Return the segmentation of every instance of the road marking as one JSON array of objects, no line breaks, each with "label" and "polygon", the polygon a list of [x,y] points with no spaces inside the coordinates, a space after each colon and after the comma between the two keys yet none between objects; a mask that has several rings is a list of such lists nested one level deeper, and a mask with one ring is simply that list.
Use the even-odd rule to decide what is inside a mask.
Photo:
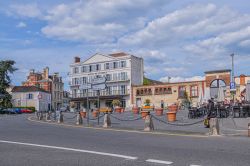
[{"label": "road marking", "polygon": [[189,165],[192,166],[202,166],[200,165]]},{"label": "road marking", "polygon": [[173,163],[172,161],[167,161],[159,160],[151,159],[147,159],[146,162],[156,163],[169,165]]},{"label": "road marking", "polygon": [[115,157],[127,159],[131,160],[135,160],[139,158],[137,157],[129,156],[117,154],[102,152],[86,150],[70,148],[54,146],[45,145],[35,144],[19,142],[15,142],[11,141],[0,140],[0,143],[16,144],[21,145],[30,146],[46,148],[55,149],[70,151],[86,153],[95,154],[99,155]]}]

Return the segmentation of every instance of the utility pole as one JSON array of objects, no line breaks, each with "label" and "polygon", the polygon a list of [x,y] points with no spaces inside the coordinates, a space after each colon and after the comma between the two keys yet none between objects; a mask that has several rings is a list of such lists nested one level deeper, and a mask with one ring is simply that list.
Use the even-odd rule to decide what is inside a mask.
[{"label": "utility pole", "polygon": [[[231,83],[234,84],[234,86],[235,86],[235,80],[234,80],[234,53],[233,53],[230,55],[232,57],[232,71],[231,70],[232,74],[231,74]],[[236,92],[232,91],[233,101],[234,102],[234,94]],[[235,87],[234,87],[235,88]]]}]

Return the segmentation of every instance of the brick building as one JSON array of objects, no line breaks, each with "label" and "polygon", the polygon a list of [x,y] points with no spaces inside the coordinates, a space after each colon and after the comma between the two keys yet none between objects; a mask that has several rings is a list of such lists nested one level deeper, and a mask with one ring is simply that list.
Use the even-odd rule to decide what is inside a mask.
[{"label": "brick building", "polygon": [[51,109],[52,109],[56,110],[61,108],[63,103],[63,93],[64,87],[63,89],[64,84],[62,81],[62,77],[60,77],[58,73],[54,73],[53,75],[49,75],[49,69],[50,68],[46,67],[41,74],[41,72],[35,72],[35,70],[34,69],[30,70],[30,72],[28,76],[26,81],[21,84],[24,86],[35,86],[41,88],[46,91],[50,93],[51,93]]}]

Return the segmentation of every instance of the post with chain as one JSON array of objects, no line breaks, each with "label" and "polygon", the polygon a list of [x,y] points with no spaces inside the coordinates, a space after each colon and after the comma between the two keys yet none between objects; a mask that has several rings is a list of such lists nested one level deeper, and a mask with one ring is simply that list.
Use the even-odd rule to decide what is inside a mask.
[{"label": "post with chain", "polygon": [[76,118],[76,125],[79,125],[83,124],[82,116],[81,116],[80,112],[78,112]]},{"label": "post with chain", "polygon": [[216,136],[220,135],[219,121],[218,118],[211,118],[209,122],[210,126],[210,135],[212,136]]},{"label": "post with chain", "polygon": [[150,114],[150,112],[149,112],[145,119],[145,122],[144,131],[153,131],[154,129],[154,127],[152,117]]},{"label": "post with chain", "polygon": [[110,116],[108,112],[105,112],[104,119],[104,121],[103,128],[107,128],[111,127],[111,121]]},{"label": "post with chain", "polygon": [[60,111],[58,119],[58,123],[63,123],[63,115],[62,111]]}]

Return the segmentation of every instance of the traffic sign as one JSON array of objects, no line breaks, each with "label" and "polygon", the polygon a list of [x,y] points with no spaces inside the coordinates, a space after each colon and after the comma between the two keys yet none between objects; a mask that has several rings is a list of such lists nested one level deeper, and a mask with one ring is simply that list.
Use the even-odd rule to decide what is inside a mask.
[{"label": "traffic sign", "polygon": [[235,82],[230,82],[230,89],[236,89],[236,87]]},{"label": "traffic sign", "polygon": [[102,90],[106,89],[106,84],[95,84],[97,85],[92,85],[92,90]]},{"label": "traffic sign", "polygon": [[80,89],[84,90],[89,89],[93,88],[92,87],[92,85],[90,84],[81,84],[79,88]]},{"label": "traffic sign", "polygon": [[92,84],[102,84],[106,82],[106,78],[104,77],[98,77],[93,79],[92,80]]}]

